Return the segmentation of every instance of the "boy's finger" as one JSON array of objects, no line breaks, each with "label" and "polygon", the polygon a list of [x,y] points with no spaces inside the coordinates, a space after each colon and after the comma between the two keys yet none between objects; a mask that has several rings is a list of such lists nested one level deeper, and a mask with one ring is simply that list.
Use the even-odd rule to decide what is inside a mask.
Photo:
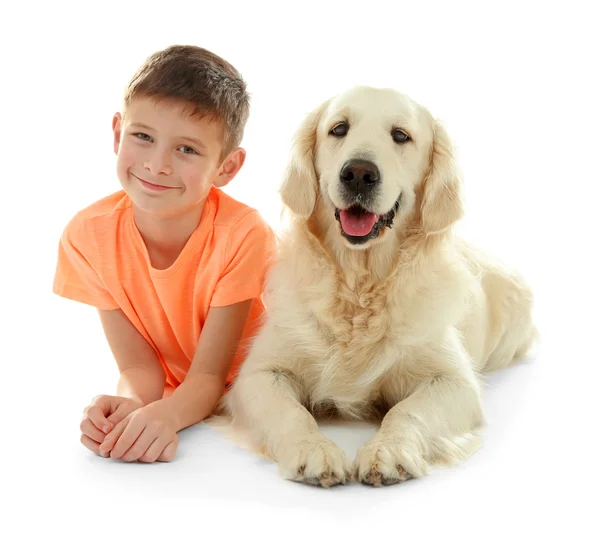
[{"label": "boy's finger", "polygon": [[97,428],[102,431],[106,434],[112,430],[113,426],[107,419],[105,415],[107,413],[109,413],[105,411],[105,406],[99,405],[91,405],[86,411],[86,415]]},{"label": "boy's finger", "polygon": [[178,444],[178,439],[175,439],[169,443],[162,452],[159,456],[157,460],[161,462],[168,462],[173,460]]},{"label": "boy's finger", "polygon": [[88,436],[84,434],[82,434],[80,440],[83,445],[95,454],[100,455],[99,446],[100,444],[92,439]]},{"label": "boy's finger", "polygon": [[93,424],[89,418],[84,417],[80,425],[81,432],[89,437],[94,441],[100,444],[105,440],[106,434],[100,430]]},{"label": "boy's finger", "polygon": [[121,403],[117,408],[114,413],[113,413],[106,419],[114,426],[121,422],[125,417],[131,413],[131,406],[126,403]]},{"label": "boy's finger", "polygon": [[129,420],[125,419],[115,426],[113,430],[109,432],[104,440],[101,445],[100,452],[104,454],[108,455],[119,438],[124,431]]},{"label": "boy's finger", "polygon": [[140,462],[147,463],[151,463],[155,462],[166,447],[170,442],[169,438],[164,436],[159,436],[150,446],[147,450],[139,459]]},{"label": "boy's finger", "polygon": [[150,446],[157,438],[157,433],[152,431],[146,426],[139,436],[121,458],[121,460],[128,462],[136,461],[147,452]]},{"label": "boy's finger", "polygon": [[126,427],[119,437],[115,444],[112,446],[111,453],[111,458],[120,459],[128,450],[140,435],[146,426],[146,422],[140,419],[134,417],[130,419],[124,419],[118,426],[122,425],[126,422]]},{"label": "boy's finger", "polygon": [[111,408],[114,401],[113,402],[114,397],[107,395],[100,395],[95,397],[94,397],[92,401],[88,407],[88,409],[92,407],[98,407],[106,417],[112,410]]}]

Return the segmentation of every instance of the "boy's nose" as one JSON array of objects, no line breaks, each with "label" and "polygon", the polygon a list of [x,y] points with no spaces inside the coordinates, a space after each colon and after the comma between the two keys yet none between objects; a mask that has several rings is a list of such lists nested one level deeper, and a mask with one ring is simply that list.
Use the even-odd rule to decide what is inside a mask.
[{"label": "boy's nose", "polygon": [[163,151],[155,150],[149,157],[144,164],[144,168],[151,173],[156,175],[161,174],[170,174],[172,170],[171,165],[170,155]]}]

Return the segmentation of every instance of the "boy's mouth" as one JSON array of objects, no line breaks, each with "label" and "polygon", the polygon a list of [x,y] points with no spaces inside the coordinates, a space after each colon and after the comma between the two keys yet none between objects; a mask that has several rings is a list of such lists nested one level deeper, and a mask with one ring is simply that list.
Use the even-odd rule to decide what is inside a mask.
[{"label": "boy's mouth", "polygon": [[175,189],[179,189],[177,187],[163,186],[165,185],[156,184],[146,181],[142,179],[136,175],[132,173],[133,176],[145,187],[151,190],[156,191],[163,191]]}]

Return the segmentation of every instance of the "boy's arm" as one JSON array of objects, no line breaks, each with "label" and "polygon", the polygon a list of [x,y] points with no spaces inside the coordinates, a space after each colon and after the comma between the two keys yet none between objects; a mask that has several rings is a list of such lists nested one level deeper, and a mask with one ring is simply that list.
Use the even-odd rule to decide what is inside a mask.
[{"label": "boy's arm", "polygon": [[245,327],[253,300],[249,300],[222,307],[210,307],[191,366],[183,382],[175,390],[171,396],[162,400],[170,414],[177,431],[199,422],[210,415],[223,393],[227,376]]},{"label": "boy's arm", "polygon": [[120,372],[120,376],[117,388],[117,395],[133,399],[145,405],[162,398],[165,384],[166,376],[163,368],[153,348],[136,329],[126,316],[119,308],[115,310],[98,310],[106,337],[114,356]]}]

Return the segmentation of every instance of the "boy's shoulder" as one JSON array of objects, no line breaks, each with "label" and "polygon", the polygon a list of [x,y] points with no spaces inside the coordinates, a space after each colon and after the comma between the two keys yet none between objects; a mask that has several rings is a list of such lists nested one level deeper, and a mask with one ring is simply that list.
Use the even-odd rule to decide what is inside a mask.
[{"label": "boy's shoulder", "polygon": [[125,191],[121,190],[98,200],[77,212],[70,220],[65,229],[64,233],[66,237],[85,239],[91,237],[91,234],[105,234],[112,229],[116,230],[121,220],[123,215],[131,206],[131,202]]},{"label": "boy's shoulder", "polygon": [[257,209],[235,199],[220,189],[215,187],[211,192],[216,206],[214,221],[215,226],[225,227],[232,229],[244,226],[245,228],[252,227],[259,227],[267,229],[271,229],[264,220]]}]

